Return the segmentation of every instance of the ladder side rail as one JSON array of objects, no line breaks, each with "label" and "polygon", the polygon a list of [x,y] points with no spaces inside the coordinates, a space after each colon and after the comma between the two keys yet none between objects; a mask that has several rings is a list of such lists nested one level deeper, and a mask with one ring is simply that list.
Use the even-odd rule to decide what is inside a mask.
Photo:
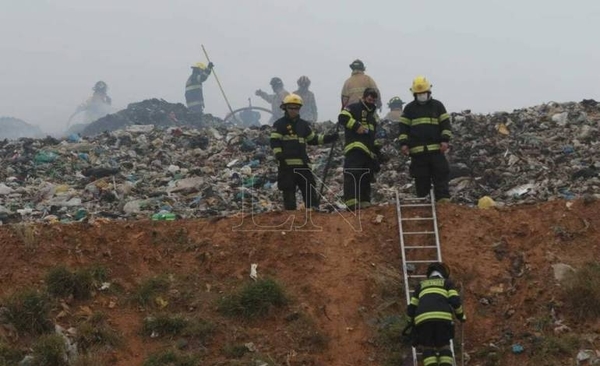
[{"label": "ladder side rail", "polygon": [[396,189],[396,202],[397,210],[398,226],[400,241],[401,252],[402,258],[402,267],[403,275],[407,305],[410,304],[410,296],[411,296],[410,292],[407,269],[406,256],[404,237],[403,229],[402,224],[402,215],[401,211],[399,194]]},{"label": "ladder side rail", "polygon": [[435,199],[433,187],[430,191],[431,206],[432,208],[433,225],[435,238],[437,249],[437,258],[439,262],[442,262],[442,257],[440,241],[439,236],[438,224],[437,219],[437,215],[435,203]]}]

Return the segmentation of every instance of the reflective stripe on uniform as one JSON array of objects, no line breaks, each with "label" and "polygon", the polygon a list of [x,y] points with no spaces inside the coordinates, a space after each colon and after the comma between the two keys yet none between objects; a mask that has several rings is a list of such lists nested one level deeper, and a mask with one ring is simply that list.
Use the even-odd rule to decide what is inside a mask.
[{"label": "reflective stripe on uniform", "polygon": [[356,205],[358,202],[358,200],[356,199],[350,199],[344,202],[347,207],[348,205],[348,207]]},{"label": "reflective stripe on uniform", "polygon": [[418,305],[419,303],[419,299],[415,297],[412,297],[411,299],[411,303],[410,301],[411,305],[419,306]]},{"label": "reflective stripe on uniform", "polygon": [[314,132],[310,132],[312,133],[306,137],[306,141],[310,141],[315,137],[315,133]]},{"label": "reflective stripe on uniform", "polygon": [[448,291],[448,297],[457,296],[459,296],[458,292],[456,291],[458,290],[452,289]]},{"label": "reflective stripe on uniform", "polygon": [[408,135],[406,134],[400,134],[398,138],[398,139],[402,141],[402,140],[406,140],[408,139]]},{"label": "reflective stripe on uniform", "polygon": [[431,287],[433,288],[423,288],[419,294],[419,298],[429,294],[436,294],[440,295],[444,297],[448,297],[448,291],[442,288]]},{"label": "reflective stripe on uniform", "polygon": [[436,356],[432,356],[424,358],[423,363],[424,366],[437,365],[438,365],[438,360]]},{"label": "reflective stripe on uniform", "polygon": [[429,320],[445,320],[452,321],[452,314],[448,312],[445,312],[435,311],[433,312],[427,312],[416,316],[415,319],[415,324],[419,324],[422,322]]},{"label": "reflective stripe on uniform", "polygon": [[442,365],[453,365],[454,363],[454,359],[450,356],[440,356],[439,359],[439,364]]},{"label": "reflective stripe on uniform", "polygon": [[272,132],[270,136],[271,139],[282,139],[283,135],[275,132]]},{"label": "reflective stripe on uniform", "polygon": [[374,155],[364,143],[356,141],[349,144],[344,147],[344,153],[346,153],[355,148],[360,149],[364,151],[372,158],[374,158]]},{"label": "reflective stripe on uniform", "polygon": [[318,144],[321,145],[324,143],[324,136],[325,135],[321,134],[319,135],[318,136]]},{"label": "reflective stripe on uniform", "polygon": [[304,165],[304,161],[301,159],[285,159],[285,163],[288,165]]},{"label": "reflective stripe on uniform", "polygon": [[186,86],[186,91],[190,91],[198,89],[201,89],[202,88],[202,84],[196,84],[198,85],[194,85]]},{"label": "reflective stripe on uniform", "polygon": [[445,113],[439,116],[439,121],[443,121],[450,118],[449,114]]},{"label": "reflective stripe on uniform", "polygon": [[404,117],[400,117],[400,123],[402,123],[409,126],[411,125],[411,120],[408,118]]},{"label": "reflective stripe on uniform", "polygon": [[439,120],[437,118],[423,117],[424,118],[419,118],[413,119],[411,125],[414,126],[424,124],[438,125],[439,124]]},{"label": "reflective stripe on uniform", "polygon": [[427,149],[427,151],[433,151],[440,150],[440,145],[438,144],[433,144],[429,145],[423,146],[418,146],[410,148],[409,152],[411,153],[415,153],[424,152],[426,147]]},{"label": "reflective stripe on uniform", "polygon": [[275,154],[284,152],[282,151],[284,150],[280,147],[277,147],[273,148],[274,155]]},{"label": "reflective stripe on uniform", "polygon": [[187,106],[190,107],[198,105],[203,105],[203,102],[201,101],[192,101],[187,103]]},{"label": "reflective stripe on uniform", "polygon": [[441,135],[445,135],[446,136],[451,137],[453,136],[451,131],[449,130],[442,130]]},{"label": "reflective stripe on uniform", "polygon": [[345,127],[349,129],[352,129],[356,123],[357,121],[355,120],[350,112],[346,110],[343,110],[339,113],[342,115],[348,116],[349,118],[348,122],[347,122]]}]

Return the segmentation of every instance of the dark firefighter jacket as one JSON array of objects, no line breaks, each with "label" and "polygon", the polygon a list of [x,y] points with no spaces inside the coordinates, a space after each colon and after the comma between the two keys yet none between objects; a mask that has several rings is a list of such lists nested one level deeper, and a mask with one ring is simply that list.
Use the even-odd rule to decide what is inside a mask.
[{"label": "dark firefighter jacket", "polygon": [[[375,112],[375,108],[369,109],[361,100],[359,102],[347,105],[341,112],[338,117],[338,121],[345,129],[345,141],[344,152],[345,154],[354,149],[358,149],[364,152],[373,159],[377,158],[380,152],[380,143],[376,139],[376,131],[378,123],[378,117]],[[357,131],[361,124],[370,131],[366,134],[359,134]]]},{"label": "dark firefighter jacket", "polygon": [[450,118],[443,104],[439,101],[431,98],[427,103],[421,104],[416,101],[412,101],[404,108],[402,117],[400,119],[400,130],[399,141],[401,145],[408,145],[410,154],[413,155],[423,153],[430,151],[440,151],[440,142],[448,142],[452,136],[450,122]]},{"label": "dark firefighter jacket", "polygon": [[274,122],[272,133],[270,136],[270,145],[278,161],[283,161],[288,166],[306,166],[310,163],[306,150],[306,144],[313,145],[318,145],[330,142],[330,137],[326,137],[322,134],[317,135],[312,131],[308,122],[300,118],[292,119],[287,116],[285,116]]},{"label": "dark firefighter jacket", "polygon": [[186,89],[185,93],[186,103],[189,108],[195,106],[200,105],[204,106],[204,101],[203,97],[202,84],[207,79],[211,72],[211,69],[207,68],[198,72],[193,72],[186,82]]},{"label": "dark firefighter jacket", "polygon": [[455,313],[458,319],[462,319],[464,316],[461,300],[457,291],[451,281],[447,279],[436,277],[432,277],[421,282],[415,289],[411,298],[411,301],[407,309],[407,314],[416,325],[428,321],[452,321],[453,317],[452,314]]}]

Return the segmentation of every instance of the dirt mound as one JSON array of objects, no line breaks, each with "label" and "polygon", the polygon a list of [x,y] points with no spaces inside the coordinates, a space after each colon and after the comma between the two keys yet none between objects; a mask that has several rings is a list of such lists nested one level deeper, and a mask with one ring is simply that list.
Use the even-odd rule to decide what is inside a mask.
[{"label": "dirt mound", "polygon": [[[101,266],[106,269],[110,290],[94,290],[90,300],[68,298],[52,300],[51,320],[66,329],[80,326],[81,321],[95,312],[105,312],[109,325],[122,335],[123,345],[91,350],[108,365],[142,365],[153,353],[193,354],[201,365],[387,365],[393,351],[382,342],[381,333],[387,321],[404,312],[405,302],[400,273],[401,264],[395,206],[382,206],[363,210],[359,219],[351,214],[313,214],[308,221],[298,212],[293,222],[279,211],[253,217],[163,222],[93,222],[62,225],[0,226],[0,244],[4,251],[0,259],[0,298],[4,307],[9,295],[27,288],[46,289],[45,275],[59,263],[75,269]],[[468,318],[465,331],[465,348],[474,364],[487,365],[567,364],[575,357],[587,334],[600,332],[600,323],[578,323],[563,303],[562,293],[553,275],[552,264],[565,263],[576,268],[587,262],[599,260],[600,203],[555,201],[542,204],[484,211],[455,205],[443,205],[438,210],[444,259],[451,266],[455,281],[463,284]],[[254,281],[249,277],[251,264],[257,264],[258,279],[273,279],[282,286],[288,300],[285,306],[271,309],[266,317],[248,319],[223,315],[218,302]],[[171,336],[159,334],[143,335],[144,318],[172,313],[214,324],[213,333],[201,340],[178,333]],[[544,339],[555,339],[553,316],[571,329],[570,335],[580,337],[578,347],[551,354],[543,345]],[[19,350],[27,350],[36,337],[24,335],[6,323],[0,330],[0,342]],[[139,301],[141,290],[153,278],[164,278],[168,286],[144,304]],[[523,354],[513,355],[510,350],[514,343],[526,348]],[[380,224],[373,223],[377,214],[385,217]],[[407,352],[397,344],[396,352]]]}]

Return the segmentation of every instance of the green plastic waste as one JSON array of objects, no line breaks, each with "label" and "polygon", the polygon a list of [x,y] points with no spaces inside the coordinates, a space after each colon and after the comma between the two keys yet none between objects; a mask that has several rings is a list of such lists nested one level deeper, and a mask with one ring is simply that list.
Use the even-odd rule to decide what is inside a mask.
[{"label": "green plastic waste", "polygon": [[173,221],[176,219],[176,215],[172,213],[157,213],[153,215],[152,216],[152,220],[157,221]]}]

